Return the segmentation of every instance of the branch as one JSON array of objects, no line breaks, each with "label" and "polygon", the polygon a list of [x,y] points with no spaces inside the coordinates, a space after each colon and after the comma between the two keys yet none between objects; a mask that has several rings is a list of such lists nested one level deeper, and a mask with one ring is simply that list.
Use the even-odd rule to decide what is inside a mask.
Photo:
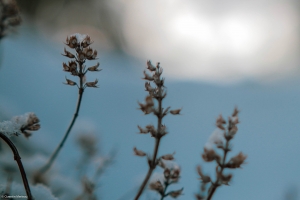
[{"label": "branch", "polygon": [[28,199],[28,200],[32,200],[34,199],[31,193],[30,189],[26,175],[23,165],[21,161],[21,158],[19,154],[17,149],[11,140],[2,133],[0,131],[0,136],[8,145],[11,149],[14,155],[14,161],[15,159],[17,163],[22,177],[23,183]]}]

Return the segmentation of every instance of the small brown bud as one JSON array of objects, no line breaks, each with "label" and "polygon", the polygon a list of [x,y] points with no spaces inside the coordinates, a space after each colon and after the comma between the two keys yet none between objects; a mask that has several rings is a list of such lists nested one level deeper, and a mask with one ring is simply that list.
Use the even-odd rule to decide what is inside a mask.
[{"label": "small brown bud", "polygon": [[134,154],[138,156],[142,156],[140,157],[146,156],[146,153],[142,152],[144,151],[138,150],[135,146],[134,148],[133,151],[134,149]]},{"label": "small brown bud", "polygon": [[92,45],[92,42],[90,38],[91,37],[87,35],[83,41],[81,42],[81,46],[84,48],[88,47],[91,43]]},{"label": "small brown bud", "polygon": [[155,80],[154,79],[153,77],[146,73],[146,71],[144,71],[144,75],[145,77],[143,79],[151,81]]},{"label": "small brown bud", "polygon": [[180,109],[172,110],[169,112],[174,115],[179,115],[182,109],[181,107]]},{"label": "small brown bud", "polygon": [[77,70],[77,63],[74,61],[72,61],[68,63],[70,70]]},{"label": "small brown bud", "polygon": [[141,131],[138,133],[146,134],[150,132],[147,128],[145,129],[144,129],[139,126],[138,125],[138,129]]},{"label": "small brown bud", "polygon": [[173,182],[177,182],[179,178],[180,173],[180,171],[181,173],[180,168],[176,168],[175,170],[174,168],[172,175],[171,176],[171,180],[172,178]]},{"label": "small brown bud", "polygon": [[159,180],[155,182],[152,182],[149,184],[149,188],[152,190],[154,190],[160,193],[163,193],[164,189],[164,188],[160,181]]},{"label": "small brown bud", "polygon": [[224,124],[226,124],[226,122],[222,116],[223,115],[219,115],[216,121],[216,126],[222,130],[226,130],[225,129],[223,125]]},{"label": "small brown bud", "polygon": [[212,149],[210,149],[204,148],[204,153],[202,155],[203,160],[207,162],[210,162],[216,160],[218,162],[220,162],[220,158],[221,159],[219,155]]},{"label": "small brown bud", "polygon": [[181,195],[182,195],[183,187],[182,189],[174,191],[172,191],[169,193],[169,197],[170,196],[174,198],[176,198]]},{"label": "small brown bud", "polygon": [[147,96],[145,99],[145,101],[147,105],[147,106],[152,107],[154,104],[153,100],[151,96]]},{"label": "small brown bud", "polygon": [[32,125],[27,127],[27,130],[32,131],[36,131],[40,129],[40,124],[34,124]]},{"label": "small brown bud", "polygon": [[236,107],[235,107],[233,112],[232,117],[237,117],[237,116],[239,112],[238,108]]},{"label": "small brown bud", "polygon": [[77,83],[73,81],[71,81],[71,80],[66,78],[67,83],[64,83],[71,86],[73,86],[77,85]]},{"label": "small brown bud", "polygon": [[82,60],[86,59],[86,56],[84,52],[80,52],[80,54],[79,52],[77,56],[80,61],[84,61]]},{"label": "small brown bud", "polygon": [[226,165],[227,168],[240,168],[240,166],[244,163],[246,158],[248,157],[241,152],[239,154],[229,160],[229,161]]},{"label": "small brown bud", "polygon": [[157,133],[157,132],[156,128],[152,125],[147,125],[146,127],[149,131],[150,132],[152,137],[156,137]]},{"label": "small brown bud", "polygon": [[169,170],[171,169],[165,168],[164,173],[164,177],[167,179],[169,179],[171,171]]},{"label": "small brown bud", "polygon": [[86,88],[87,87],[91,87],[98,88],[98,86],[96,84],[98,83],[98,79],[97,79],[93,82],[89,82],[85,83]]},{"label": "small brown bud", "polygon": [[66,45],[67,45],[71,48],[76,48],[77,46],[77,40],[76,36],[72,36],[69,38],[67,37],[66,41]]},{"label": "small brown bud", "polygon": [[64,52],[66,53],[61,55],[71,58],[75,58],[75,55],[74,55],[68,51],[64,48]]},{"label": "small brown bud", "polygon": [[229,183],[232,177],[232,174],[225,175],[219,172],[217,172],[217,175],[220,179],[222,183],[222,184],[227,185],[229,185]]},{"label": "small brown bud", "polygon": [[70,67],[65,63],[63,63],[63,70],[67,72],[70,72]]},{"label": "small brown bud", "polygon": [[168,154],[161,156],[162,159],[167,160],[174,160],[173,154],[174,156],[175,152],[172,154]]},{"label": "small brown bud", "polygon": [[233,137],[236,133],[238,130],[237,126],[234,125],[233,128],[232,126],[228,133],[229,136]]},{"label": "small brown bud", "polygon": [[201,166],[198,166],[197,169],[197,171],[200,177],[200,181],[201,179],[203,183],[208,183],[212,180],[211,179],[210,177],[203,174],[202,171]]},{"label": "small brown bud", "polygon": [[147,69],[151,71],[156,71],[156,67],[153,66],[150,60],[148,60],[147,63]]},{"label": "small brown bud", "polygon": [[87,57],[88,60],[92,60],[97,59],[97,52],[95,49],[93,53],[91,56]]},{"label": "small brown bud", "polygon": [[98,61],[97,64],[94,66],[88,68],[88,71],[100,71],[103,69],[98,69],[98,68],[100,64]]}]

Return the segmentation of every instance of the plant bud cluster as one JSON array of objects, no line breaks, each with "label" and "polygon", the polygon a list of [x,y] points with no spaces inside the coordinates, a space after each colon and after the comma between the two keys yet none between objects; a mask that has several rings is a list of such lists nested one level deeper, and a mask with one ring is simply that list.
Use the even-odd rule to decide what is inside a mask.
[{"label": "plant bud cluster", "polygon": [[159,161],[159,167],[160,165],[163,169],[164,170],[163,175],[163,179],[161,180],[155,180],[154,182],[150,182],[149,187],[150,189],[155,191],[159,193],[161,195],[161,199],[165,198],[165,197],[169,196],[173,198],[176,198],[182,195],[183,189],[184,188],[182,188],[178,190],[173,190],[169,192],[167,192],[167,190],[168,186],[178,182],[180,177],[180,173],[181,171],[179,167],[175,167],[171,168],[167,167],[166,166],[162,160]]},{"label": "plant bud cluster", "polygon": [[90,36],[86,35],[76,34],[67,37],[66,42],[65,44],[70,48],[75,50],[76,54],[71,53],[71,52],[64,49],[64,54],[61,54],[69,58],[74,59],[67,63],[63,63],[63,69],[65,72],[69,72],[70,74],[74,76],[78,76],[80,80],[80,85],[75,82],[71,80],[66,78],[66,82],[65,84],[72,86],[78,85],[78,89],[79,88],[83,89],[87,87],[92,87],[97,88],[98,86],[97,87],[98,80],[96,79],[95,81],[91,82],[85,82],[85,75],[88,71],[93,72],[101,71],[99,62],[95,65],[90,67],[87,67],[83,64],[88,60],[93,60],[97,59],[97,51],[92,49],[90,46],[93,42],[90,37]]},{"label": "plant bud cluster", "polygon": [[216,161],[217,164],[216,169],[216,180],[212,181],[211,177],[207,175],[204,175],[200,166],[197,167],[197,171],[200,177],[201,183],[201,194],[196,194],[196,199],[200,200],[201,199],[205,199],[205,193],[207,183],[212,183],[208,192],[208,198],[210,199],[212,195],[216,188],[222,185],[228,185],[232,178],[232,174],[224,174],[224,169],[233,169],[240,168],[242,164],[244,164],[247,157],[241,152],[237,155],[231,158],[227,162],[226,158],[227,154],[231,149],[230,141],[234,138],[238,130],[237,125],[239,122],[238,114],[239,110],[235,108],[232,115],[228,117],[228,122],[220,114],[216,120],[216,126],[219,130],[223,131],[222,138],[215,137],[214,143],[217,149],[221,149],[223,152],[223,156],[220,156],[213,148],[209,148],[205,147],[202,157],[205,162],[209,162]]}]

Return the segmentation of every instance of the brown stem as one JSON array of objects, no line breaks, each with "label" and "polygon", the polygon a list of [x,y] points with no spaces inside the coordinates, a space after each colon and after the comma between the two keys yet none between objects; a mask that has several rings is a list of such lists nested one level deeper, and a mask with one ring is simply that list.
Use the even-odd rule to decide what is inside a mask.
[{"label": "brown stem", "polygon": [[146,185],[150,178],[152,173],[155,168],[157,163],[156,164],[156,159],[159,147],[161,137],[160,135],[160,131],[162,124],[162,100],[161,96],[162,96],[161,92],[161,88],[159,86],[159,95],[160,97],[158,99],[158,113],[157,118],[158,116],[157,133],[153,157],[149,165],[149,169],[147,174],[137,194],[135,198],[135,200],[138,200],[142,193]]},{"label": "brown stem", "polygon": [[[84,90],[82,86],[82,81],[81,81],[80,82],[81,87],[79,89],[79,94],[77,103],[76,110],[73,117],[71,122],[62,140],[57,147],[51,156],[46,164],[41,168],[40,173],[44,173],[49,170],[52,165],[58,154],[62,148],[73,126],[78,116],[79,111],[81,103]],[[80,77],[80,81],[81,79]]]},{"label": "brown stem", "polygon": [[[220,179],[217,175],[217,180],[213,183],[212,184],[210,188],[209,189],[209,193],[207,199],[207,200],[211,200],[211,199],[217,188],[217,187],[221,186],[219,184]],[[221,174],[225,168],[226,157],[229,150],[228,149],[229,144],[229,140],[226,140],[226,145],[224,150],[224,154],[223,158],[222,163],[223,164],[219,165],[221,169],[220,172]]]},{"label": "brown stem", "polygon": [[14,155],[14,159],[15,159],[17,163],[22,177],[23,183],[27,196],[28,200],[32,200],[34,199],[31,193],[30,189],[26,175],[23,165],[21,161],[21,158],[19,154],[17,149],[11,140],[2,133],[0,131],[0,136],[8,145],[11,149]]}]

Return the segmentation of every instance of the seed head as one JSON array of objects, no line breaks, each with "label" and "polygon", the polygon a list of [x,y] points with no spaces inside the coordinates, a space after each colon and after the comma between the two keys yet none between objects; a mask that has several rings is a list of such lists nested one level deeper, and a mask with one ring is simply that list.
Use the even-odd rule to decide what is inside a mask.
[{"label": "seed head", "polygon": [[172,110],[169,112],[174,115],[179,115],[181,110],[183,109],[181,107],[180,109]]},{"label": "seed head", "polygon": [[100,71],[103,69],[98,69],[98,68],[100,64],[98,61],[97,64],[94,66],[88,68],[88,71]]},{"label": "seed head", "polygon": [[229,160],[229,161],[226,165],[226,167],[231,168],[240,168],[240,166],[244,163],[246,158],[248,157],[241,152],[239,154]]},{"label": "seed head", "polygon": [[173,191],[170,192],[169,195],[174,198],[176,198],[181,195],[182,195],[183,187],[182,189]]},{"label": "seed head", "polygon": [[98,83],[98,79],[97,79],[93,82],[89,82],[85,83],[86,88],[87,87],[91,87],[98,88],[98,86],[96,84]]},{"label": "seed head", "polygon": [[63,83],[67,85],[73,86],[77,85],[77,83],[71,80],[66,78],[67,83]]},{"label": "seed head", "polygon": [[200,181],[201,179],[203,183],[208,183],[212,180],[211,179],[210,177],[203,174],[202,171],[201,166],[198,166],[197,169],[197,171],[200,177]]},{"label": "seed head", "polygon": [[134,154],[138,156],[142,156],[140,157],[146,156],[146,153],[140,150],[138,150],[135,146],[134,148],[133,151],[134,149]]}]

